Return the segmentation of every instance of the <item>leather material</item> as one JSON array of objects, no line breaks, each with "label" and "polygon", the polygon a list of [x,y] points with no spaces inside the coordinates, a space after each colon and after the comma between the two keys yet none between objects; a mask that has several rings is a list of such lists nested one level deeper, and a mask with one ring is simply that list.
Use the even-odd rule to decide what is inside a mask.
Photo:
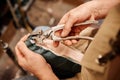
[{"label": "leather material", "polygon": [[75,76],[77,72],[78,73],[79,73],[81,69],[81,66],[80,65],[73,62],[63,57],[59,56],[56,55],[49,50],[47,50],[41,47],[36,45],[36,44],[31,43],[30,41],[32,38],[32,36],[29,36],[27,40],[26,39],[25,43],[29,49],[43,56],[46,60],[51,66],[53,70],[53,71],[56,75],[58,77],[61,79],[69,78]]}]

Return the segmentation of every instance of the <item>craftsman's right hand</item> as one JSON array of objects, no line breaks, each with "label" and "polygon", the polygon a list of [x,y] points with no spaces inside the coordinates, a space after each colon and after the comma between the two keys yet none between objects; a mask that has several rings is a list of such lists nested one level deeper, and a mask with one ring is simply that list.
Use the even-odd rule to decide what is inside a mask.
[{"label": "craftsman's right hand", "polygon": [[42,56],[34,52],[27,48],[27,47],[24,42],[27,38],[27,36],[24,36],[17,44],[15,48],[17,59],[20,66],[24,69],[31,73],[32,73],[37,77],[39,78],[37,79],[44,80],[58,80],[58,79],[53,72],[51,68],[51,67]]},{"label": "craftsman's right hand", "polygon": [[[109,9],[113,6],[118,3],[118,0],[110,0],[112,1],[106,0],[92,0],[94,1],[90,1],[79,6],[71,10],[64,15],[60,21],[59,24],[65,24],[65,25],[62,31],[58,31],[56,32],[57,36],[64,37],[69,36],[69,33],[75,29],[72,29],[73,25],[76,23],[85,22],[83,21],[89,20],[93,20],[102,18],[106,16],[109,11]],[[77,43],[77,40],[66,40],[65,39],[64,44],[69,45],[73,45],[71,44]],[[58,46],[59,42],[55,42],[52,44],[56,47]],[[81,28],[77,28],[79,29]],[[80,31],[82,30],[78,30]]]}]

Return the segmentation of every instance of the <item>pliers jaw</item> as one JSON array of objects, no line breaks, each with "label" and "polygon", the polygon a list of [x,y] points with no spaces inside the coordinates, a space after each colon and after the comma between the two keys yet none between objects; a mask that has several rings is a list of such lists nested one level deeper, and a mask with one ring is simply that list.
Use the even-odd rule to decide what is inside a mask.
[{"label": "pliers jaw", "polygon": [[[60,38],[60,37],[55,36],[55,33],[57,30],[63,29],[64,25],[57,25],[57,26],[53,27],[50,29],[44,32],[40,35],[40,37],[39,37],[40,39],[39,40],[38,39],[37,40],[40,44],[44,44],[44,42],[43,42],[45,39],[48,39],[48,38],[52,40],[55,41],[56,39]],[[55,40],[54,40],[55,39]]]},{"label": "pliers jaw", "polygon": [[[31,43],[43,43],[42,40],[44,38],[42,36],[43,32],[42,30],[39,30],[39,32],[34,32],[30,34],[31,40],[30,39]],[[41,38],[41,37],[42,37],[42,38]]]},{"label": "pliers jaw", "polygon": [[30,38],[31,36],[31,41],[35,43],[42,44],[44,44],[44,40],[50,37],[52,32],[54,31],[50,30],[52,29],[48,30],[44,32],[41,30],[38,32],[31,33]]}]

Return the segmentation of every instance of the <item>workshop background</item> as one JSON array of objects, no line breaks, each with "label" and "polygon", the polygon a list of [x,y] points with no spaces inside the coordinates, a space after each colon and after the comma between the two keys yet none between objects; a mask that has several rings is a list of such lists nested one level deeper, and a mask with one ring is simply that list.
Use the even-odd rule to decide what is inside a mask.
[{"label": "workshop background", "polygon": [[25,74],[25,73],[17,63],[15,57],[15,53],[14,48],[16,44],[19,40],[21,37],[30,32],[35,28],[38,26],[49,26],[51,27],[57,25],[57,24],[61,18],[66,12],[75,7],[87,1],[89,0],[86,0],[50,0],[0,0],[0,80],[12,80],[12,79],[20,77],[20,76]]}]

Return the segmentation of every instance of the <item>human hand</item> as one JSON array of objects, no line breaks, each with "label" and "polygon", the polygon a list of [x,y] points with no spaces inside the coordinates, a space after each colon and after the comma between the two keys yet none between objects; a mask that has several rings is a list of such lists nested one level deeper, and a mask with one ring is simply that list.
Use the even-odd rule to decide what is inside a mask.
[{"label": "human hand", "polygon": [[[65,24],[63,31],[61,30],[62,31],[57,31],[56,34],[58,36],[64,37],[67,36],[71,36],[71,33],[74,37],[74,35],[78,35],[80,32],[81,31],[85,28],[89,26],[87,25],[78,27],[74,27],[72,26],[76,23],[78,23],[88,20],[94,20],[95,18],[95,13],[94,15],[90,7],[92,3],[90,2],[79,6],[76,8],[71,10],[63,16],[59,23],[60,24]],[[64,44],[69,45],[71,45],[77,43],[77,40],[66,40],[65,39]],[[54,42],[54,46],[58,46],[58,42]]]},{"label": "human hand", "polygon": [[[108,0],[92,0],[94,1],[90,1],[79,6],[78,7],[71,10],[63,16],[59,23],[60,24],[65,24],[64,28],[62,29],[64,30],[58,31],[57,30],[56,35],[59,36],[63,37],[70,36],[70,34],[74,29],[72,28],[74,24],[86,21],[87,20],[93,20],[102,18],[106,16],[109,10],[113,5],[114,3],[115,5],[115,1],[112,1],[113,4],[110,4],[112,3]],[[77,40],[66,40],[65,39],[64,44],[69,45],[73,45],[71,44],[77,43]],[[54,45],[55,47],[59,45],[57,44],[60,42],[54,42]],[[79,30],[81,27],[80,25],[80,27]],[[75,26],[74,28],[76,28]]]},{"label": "human hand", "polygon": [[19,65],[25,69],[26,70],[32,73],[37,76],[40,80],[51,80],[49,79],[53,80],[57,80],[57,78],[52,71],[51,67],[42,56],[38,54],[33,52],[27,48],[24,42],[27,38],[27,36],[26,36],[22,38],[17,44],[15,48],[16,54],[18,61]]}]

